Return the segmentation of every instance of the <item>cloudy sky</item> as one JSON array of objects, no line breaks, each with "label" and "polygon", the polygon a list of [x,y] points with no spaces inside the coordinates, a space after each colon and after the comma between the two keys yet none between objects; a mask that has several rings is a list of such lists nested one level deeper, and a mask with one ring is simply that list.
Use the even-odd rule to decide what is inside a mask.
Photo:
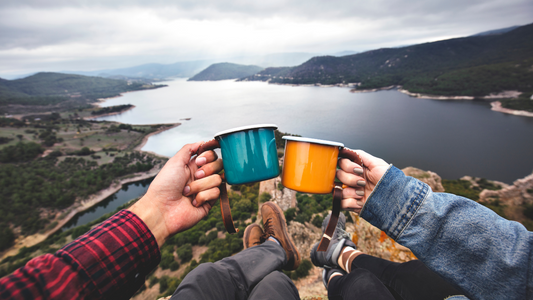
[{"label": "cloudy sky", "polygon": [[533,23],[533,0],[375,0],[371,1],[355,0],[280,0],[258,1],[230,0],[150,0],[0,0],[0,77],[8,78],[14,75],[42,71],[76,70],[81,71],[126,67],[153,62],[166,64],[181,61],[204,59],[222,59],[237,56],[250,56],[284,52],[333,53],[349,50],[361,51],[419,43],[469,35],[489,30]]}]

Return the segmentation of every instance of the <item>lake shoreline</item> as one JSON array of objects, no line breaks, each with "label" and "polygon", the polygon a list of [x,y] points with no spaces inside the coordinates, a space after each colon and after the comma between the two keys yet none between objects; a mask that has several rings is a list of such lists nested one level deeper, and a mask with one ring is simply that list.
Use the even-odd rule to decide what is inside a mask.
[{"label": "lake shoreline", "polygon": [[[131,110],[135,108],[137,106],[132,105],[132,106],[124,110],[115,112],[105,113],[107,114],[96,115],[88,117],[85,117],[82,119],[86,120],[90,120],[98,118],[110,116],[117,115],[124,113]],[[101,107],[99,103],[97,104],[94,106]]]},{"label": "lake shoreline", "polygon": [[502,105],[500,101],[495,101],[491,102],[491,110],[504,113],[513,115],[518,116],[533,117],[533,112],[531,112],[520,110],[515,110],[502,107]]},{"label": "lake shoreline", "polygon": [[[353,88],[349,91],[352,93],[367,93],[391,90],[395,89],[402,93],[414,98],[449,101],[472,101],[478,99],[488,100],[493,99],[495,100],[505,98],[516,98],[522,93],[518,91],[504,91],[500,93],[480,97],[468,96],[452,96],[434,95],[418,93],[412,93],[405,89],[403,89],[401,85],[392,85],[390,86],[372,89],[361,89],[361,90],[354,88],[361,83],[336,84],[330,85],[323,85],[319,83],[311,84],[300,84],[274,83],[268,82],[269,84],[299,87],[330,87]],[[497,101],[491,101],[491,110],[514,115],[519,116],[533,117],[533,113],[521,110],[515,110],[501,107],[501,102]]]},{"label": "lake shoreline", "polygon": [[[491,94],[487,96],[480,97],[466,96],[451,96],[433,95],[409,92],[408,90],[402,89],[402,86],[396,85],[391,86],[373,89],[359,90],[353,89],[349,92],[356,93],[360,93],[377,92],[379,91],[396,89],[400,92],[414,98],[437,100],[446,101],[472,101],[476,99],[476,98],[486,100],[494,99],[511,98],[516,98],[522,93],[517,91],[504,91],[500,93],[496,94]],[[500,101],[491,101],[491,110],[499,112],[513,115],[518,116],[533,117],[533,113],[528,111],[518,110],[503,108]]]}]

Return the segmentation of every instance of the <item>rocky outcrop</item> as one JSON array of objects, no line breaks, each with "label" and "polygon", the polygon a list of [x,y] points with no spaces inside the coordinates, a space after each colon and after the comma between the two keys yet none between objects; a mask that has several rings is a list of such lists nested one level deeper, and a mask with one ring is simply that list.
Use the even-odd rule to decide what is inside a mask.
[{"label": "rocky outcrop", "polygon": [[512,206],[526,205],[533,204],[533,173],[525,178],[516,180],[513,184],[504,188],[500,190],[484,190],[480,193],[480,197],[479,201],[485,203],[490,203],[498,200],[500,204]]},{"label": "rocky outcrop", "polygon": [[296,191],[285,188],[281,190],[278,189],[278,185],[282,182],[280,176],[272,179],[260,182],[259,195],[260,195],[264,192],[270,193],[271,197],[271,201],[276,202],[284,211],[292,207],[296,207],[297,204],[296,199]]},{"label": "rocky outcrop", "polygon": [[310,259],[310,252],[313,245],[320,239],[321,235],[321,229],[316,227],[311,224],[307,223],[305,225],[299,222],[291,221],[288,226],[288,230],[300,254],[302,259]]},{"label": "rocky outcrop", "polygon": [[444,187],[443,189],[441,177],[436,174],[436,173],[429,171],[423,171],[423,170],[412,167],[408,167],[401,170],[408,176],[414,177],[427,184],[432,188],[433,192],[444,192]]}]

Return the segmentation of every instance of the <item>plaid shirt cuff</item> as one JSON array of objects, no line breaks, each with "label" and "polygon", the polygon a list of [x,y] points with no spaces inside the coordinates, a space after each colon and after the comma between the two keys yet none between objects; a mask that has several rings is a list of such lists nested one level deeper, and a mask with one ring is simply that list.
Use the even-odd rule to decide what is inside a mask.
[{"label": "plaid shirt cuff", "polygon": [[122,210],[84,235],[57,251],[55,255],[70,265],[85,283],[84,294],[90,298],[110,298],[121,299],[130,297],[145,283],[145,278],[159,263],[161,259],[160,251],[155,238],[142,220],[130,211]]}]

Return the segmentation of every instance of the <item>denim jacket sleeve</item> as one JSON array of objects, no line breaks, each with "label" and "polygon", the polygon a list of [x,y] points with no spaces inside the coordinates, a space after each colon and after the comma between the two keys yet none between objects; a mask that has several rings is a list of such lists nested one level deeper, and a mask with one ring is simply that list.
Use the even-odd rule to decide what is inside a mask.
[{"label": "denim jacket sleeve", "polygon": [[533,233],[517,222],[507,220],[499,216],[491,210],[469,199],[446,193],[433,193],[428,185],[414,178],[406,176],[401,170],[391,166],[375,188],[362,209],[360,216],[384,232],[399,243],[411,249],[414,254],[431,269],[462,290],[471,299],[533,299],[532,258]]}]

